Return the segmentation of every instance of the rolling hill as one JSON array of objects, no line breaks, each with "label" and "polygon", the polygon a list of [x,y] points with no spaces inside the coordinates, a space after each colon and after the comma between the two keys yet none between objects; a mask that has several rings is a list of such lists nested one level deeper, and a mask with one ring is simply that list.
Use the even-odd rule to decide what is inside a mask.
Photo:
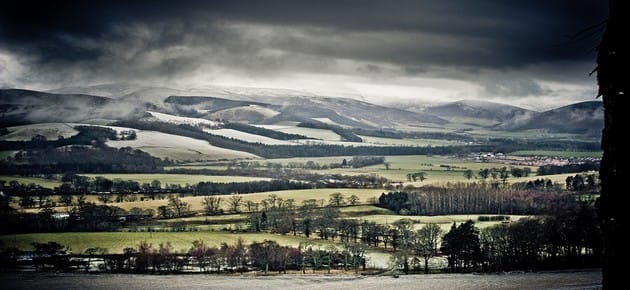
[{"label": "rolling hill", "polygon": [[[327,119],[343,126],[366,128],[393,128],[399,125],[442,125],[448,123],[444,119],[425,113],[419,113],[376,105],[361,101],[349,99],[313,96],[282,96],[281,91],[274,95],[268,92],[257,101],[256,95],[260,92],[255,90],[249,95],[243,90],[229,99],[221,97],[198,95],[172,95],[186,92],[161,88],[142,88],[131,93],[129,88],[108,91],[108,87],[100,86],[94,90],[109,97],[81,94],[70,94],[71,89],[55,90],[65,93],[48,93],[24,90],[0,90],[0,100],[3,126],[48,122],[78,122],[89,119],[125,119],[141,117],[146,110],[186,117],[204,118],[210,120],[236,117],[230,121],[249,123],[270,124],[283,121],[306,122]],[[90,91],[89,88],[80,87],[76,90],[80,92]],[[124,96],[113,97],[113,93],[129,93]],[[230,92],[220,92],[229,96]]]},{"label": "rolling hill", "polygon": [[603,118],[604,114],[602,101],[588,101],[573,104],[535,114],[519,120],[513,119],[497,127],[497,129],[506,130],[516,130],[543,129],[552,132],[558,132],[579,134],[594,135],[600,134],[603,127]]},{"label": "rolling hill", "polygon": [[[603,110],[602,103],[598,101],[581,102],[542,112],[533,111],[514,106],[492,102],[464,100],[425,108],[424,111],[448,120],[452,122],[461,122],[471,125],[479,125],[495,131],[506,131],[511,132],[531,130],[542,130],[555,133],[581,134],[587,136],[598,136],[603,126]],[[488,121],[483,124],[483,120]]]},{"label": "rolling hill", "polygon": [[0,125],[4,127],[14,125],[49,122],[68,122],[77,121],[87,117],[87,114],[83,114],[85,108],[94,108],[97,114],[101,113],[98,111],[110,104],[110,99],[96,96],[75,94],[53,94],[35,91],[18,89],[7,89],[5,90],[0,90]]},{"label": "rolling hill", "polygon": [[227,159],[247,159],[258,158],[257,156],[244,152],[213,146],[206,141],[175,135],[152,131],[138,131],[136,140],[126,140],[108,141],[107,145],[114,148],[130,147],[135,149],[139,149],[150,154],[155,157],[164,158],[181,161],[203,161]]},{"label": "rolling hill", "polygon": [[[11,142],[20,140],[28,142],[36,135],[46,136],[49,140],[71,136],[77,132],[70,124],[111,124],[116,121],[148,123],[144,128],[131,127],[144,130],[135,140],[113,140],[106,143],[117,148],[128,146],[148,152],[157,157],[188,161],[242,158],[255,158],[256,152],[268,152],[266,146],[311,145],[358,146],[399,146],[422,147],[437,145],[463,145],[482,144],[490,139],[479,138],[480,134],[496,136],[523,136],[531,130],[550,133],[548,139],[555,133],[570,134],[576,138],[588,137],[590,142],[599,135],[603,121],[603,110],[600,102],[583,102],[543,112],[536,112],[509,105],[480,101],[461,101],[424,108],[416,112],[377,105],[354,99],[326,97],[304,94],[294,91],[266,89],[221,89],[181,90],[162,88],[139,87],[136,91],[131,84],[117,88],[113,85],[59,89],[55,93],[16,89],[0,89],[0,141],[5,142],[6,148],[17,148]],[[208,136],[176,127],[182,125],[203,128]],[[349,142],[340,135],[361,135],[360,139]],[[299,123],[329,124],[321,127],[306,128]],[[85,94],[85,92],[98,92],[108,97]],[[288,134],[295,134],[303,136],[288,138]],[[169,124],[167,131],[161,124]],[[167,137],[160,133],[171,134]],[[151,133],[145,131],[161,131]]]},{"label": "rolling hill", "polygon": [[536,112],[514,106],[486,101],[463,100],[429,107],[424,110],[427,113],[445,118],[459,118],[482,119],[490,120],[500,123],[509,121],[513,119],[534,114]]}]

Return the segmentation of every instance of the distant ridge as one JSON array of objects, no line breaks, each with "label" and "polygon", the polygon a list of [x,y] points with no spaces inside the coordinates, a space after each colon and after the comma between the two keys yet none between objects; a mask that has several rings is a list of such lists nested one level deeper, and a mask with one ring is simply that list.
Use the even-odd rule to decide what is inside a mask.
[{"label": "distant ridge", "polygon": [[427,113],[445,118],[446,117],[456,117],[475,118],[486,119],[500,122],[504,122],[516,117],[535,113],[535,112],[515,106],[486,101],[470,100],[462,100],[458,101],[436,106],[432,106],[425,109]]},{"label": "distant ridge", "polygon": [[579,134],[600,134],[603,127],[603,118],[604,114],[602,101],[586,101],[565,106],[535,114],[527,119],[520,120],[517,122],[501,124],[497,129],[512,130],[545,129],[551,132],[576,133]]},{"label": "distant ridge", "polygon": [[[414,111],[377,105],[360,100],[300,94],[295,91],[247,88],[214,88],[206,90],[182,90],[163,88],[139,87],[135,91],[132,85],[124,84],[119,88],[112,84],[89,87],[68,88],[55,90],[62,93],[52,93],[21,89],[0,89],[0,125],[4,127],[25,124],[65,122],[78,122],[97,119],[107,121],[141,118],[147,111],[159,112],[178,116],[266,125],[280,123],[319,122],[325,120],[337,126],[370,129],[380,128],[391,129],[416,127],[439,128],[465,128],[472,129],[479,128],[502,131],[543,130],[549,132],[584,134],[594,138],[600,134],[603,123],[603,109],[600,101],[582,102],[542,112],[536,112],[515,106],[485,101],[465,100],[427,107],[419,111]],[[72,92],[91,92],[101,92],[108,97]],[[116,93],[125,94],[119,97]]]}]

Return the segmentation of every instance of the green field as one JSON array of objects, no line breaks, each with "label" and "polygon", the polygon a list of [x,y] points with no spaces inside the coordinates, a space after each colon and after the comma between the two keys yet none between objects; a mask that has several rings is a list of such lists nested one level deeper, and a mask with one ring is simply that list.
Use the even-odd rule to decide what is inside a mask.
[{"label": "green field", "polygon": [[37,184],[45,188],[49,188],[51,189],[60,185],[61,181],[57,179],[49,179],[33,177],[26,177],[7,175],[0,175],[0,181],[4,181],[8,184],[11,181],[16,181],[23,184],[30,184],[32,183]]},{"label": "green field", "polygon": [[583,134],[561,133],[550,132],[546,130],[537,130],[537,129],[518,131],[498,131],[487,129],[472,129],[474,130],[467,131],[467,133],[481,137],[485,138],[490,137],[504,138],[525,139],[533,139],[574,140],[594,141],[593,139],[585,138]]},{"label": "green field", "polygon": [[417,139],[407,138],[401,139],[385,138],[368,136],[358,135],[361,139],[362,138],[364,143],[377,145],[388,146],[417,146],[421,147],[432,146],[444,146],[461,145],[465,144],[464,142],[441,139]]},{"label": "green field", "polygon": [[175,184],[184,185],[188,184],[193,185],[200,182],[213,182],[217,183],[240,182],[244,182],[266,180],[270,180],[270,178],[251,177],[239,176],[219,176],[197,175],[175,174],[81,174],[93,178],[99,176],[112,180],[114,179],[131,180],[139,182],[140,184],[145,183],[149,183],[155,180],[159,180],[163,186],[166,184]]},{"label": "green field", "polygon": [[560,151],[538,150],[523,150],[521,151],[517,151],[510,153],[510,155],[523,156],[541,156],[560,157],[564,158],[577,157],[585,157],[602,158],[602,151]]},{"label": "green field", "polygon": [[[416,222],[413,228],[418,229],[426,224],[437,224],[440,226],[444,233],[448,232],[453,223],[459,224],[469,220],[474,221],[477,228],[484,228],[496,225],[502,223],[499,221],[495,221],[479,222],[478,220],[479,216],[495,216],[490,214],[478,215],[479,214],[463,215],[451,215],[429,216],[406,216],[391,214],[381,215],[373,215],[362,217],[361,220],[375,222],[378,224],[391,224],[402,219],[410,219]],[[506,215],[510,217],[510,221],[513,222],[523,218],[527,218],[527,216],[515,215]]]},{"label": "green field", "polygon": [[201,169],[218,170],[223,171],[227,169],[228,168],[227,166],[219,165],[205,165],[205,163],[197,164],[192,164],[186,163],[186,165],[169,166],[165,166],[163,169],[167,171],[175,169]]},{"label": "green field", "polygon": [[[510,167],[505,164],[499,163],[485,163],[466,160],[448,156],[408,155],[410,156],[386,156],[386,161],[390,166],[389,170],[382,164],[360,168],[341,168],[322,170],[312,170],[311,173],[318,174],[331,174],[354,175],[364,174],[381,176],[395,182],[407,182],[407,174],[424,171],[428,178],[422,183],[415,181],[414,185],[430,184],[452,182],[463,182],[468,181],[463,176],[463,171],[469,169],[476,172],[483,168],[502,167]],[[177,184],[193,184],[200,181],[210,181],[195,179],[202,176],[166,174],[106,174],[102,176],[112,179],[113,175],[117,178],[138,180],[140,182],[150,182],[154,179],[159,179],[162,183]],[[350,160],[353,156],[336,156],[332,157],[287,158],[256,160],[263,166],[267,163],[279,163],[286,167],[291,163],[304,163],[312,161],[321,165],[337,164],[341,163],[343,159]],[[201,169],[205,168],[217,170],[227,169],[225,165],[212,162],[203,163],[193,163],[172,167],[178,168]],[[234,177],[212,176],[213,182],[242,181],[257,180],[249,177]],[[538,167],[530,166],[531,171],[535,172]],[[445,166],[450,166],[453,170],[447,170]]]},{"label": "green field", "polygon": [[[547,175],[533,176],[525,177],[517,179],[512,179],[513,182],[526,182],[532,180],[532,181],[538,179],[549,179],[554,183],[558,184],[564,187],[566,180],[567,177],[571,176],[575,176],[577,174],[581,174],[579,173],[567,173],[563,174]],[[598,174],[598,172],[593,171],[591,172],[586,172],[589,173]]]},{"label": "green field", "polygon": [[[408,155],[410,156],[386,156],[386,160],[390,165],[390,170],[386,169],[383,164],[358,168],[340,168],[325,170],[314,171],[312,172],[352,175],[364,174],[381,176],[395,182],[407,182],[407,174],[418,172],[425,172],[427,179],[422,183],[418,181],[413,184],[416,186],[420,186],[424,184],[440,184],[448,182],[467,182],[463,175],[463,171],[470,169],[475,173],[484,168],[494,168],[509,167],[508,165],[500,163],[487,163],[477,162],[445,156]],[[294,158],[293,160],[304,162],[311,160],[318,162],[317,158]],[[538,168],[533,166],[529,166],[533,173]],[[448,170],[445,166],[450,166],[453,170]],[[286,159],[277,159],[284,161]],[[475,181],[474,179],[469,181]]]},{"label": "green field", "polygon": [[[222,243],[233,244],[240,236],[247,243],[266,240],[273,240],[283,245],[296,246],[304,242],[309,242],[315,245],[326,246],[337,242],[299,236],[262,233],[248,233],[244,232],[234,233],[217,230],[226,227],[231,227],[233,219],[245,218],[245,215],[226,215],[213,217],[197,217],[157,221],[155,228],[160,228],[160,224],[167,226],[171,223],[182,222],[189,224],[209,221],[218,223],[209,225],[193,226],[200,231],[190,232],[77,232],[20,234],[0,236],[0,243],[4,248],[15,247],[22,250],[30,250],[32,243],[42,243],[54,241],[66,246],[74,253],[83,253],[87,248],[94,247],[107,248],[110,253],[122,253],[124,248],[137,246],[142,241],[146,241],[157,247],[160,243],[170,242],[176,251],[183,252],[190,248],[192,241],[201,239],[209,245],[218,246]],[[486,222],[477,222],[479,215],[412,216],[403,216],[392,214],[376,214],[357,217],[360,221],[369,221],[381,224],[391,224],[401,219],[407,218],[416,221],[415,228],[419,228],[425,224],[432,223],[438,224],[444,232],[448,231],[453,223],[461,223],[471,218],[480,229],[501,223],[496,221]],[[510,221],[516,221],[527,216],[510,215]],[[343,210],[347,213],[354,206]],[[358,206],[356,210],[366,210]]]},{"label": "green field", "polygon": [[290,235],[279,235],[263,233],[239,233],[217,232],[67,232],[65,233],[43,233],[8,235],[0,236],[0,242],[5,248],[14,247],[23,250],[32,250],[32,243],[42,243],[54,241],[69,248],[72,253],[82,253],[88,248],[99,247],[108,249],[109,253],[122,253],[124,248],[135,247],[142,241],[146,241],[156,247],[161,243],[170,242],[176,251],[185,252],[191,247],[194,240],[203,240],[207,245],[218,246],[223,243],[233,244],[240,237],[248,244],[256,241],[273,240],[282,245],[298,246],[302,242],[310,241],[316,245],[329,245],[333,242]]},{"label": "green field", "polygon": [[[235,228],[236,226],[245,227],[248,219],[248,213],[241,213],[239,214],[228,214],[212,216],[197,216],[180,218],[157,220],[154,221],[156,226],[161,227],[171,226],[177,224],[185,224],[189,226],[193,226],[198,229],[206,230],[208,228],[216,230],[222,229],[226,227]],[[355,206],[339,207],[341,218],[363,218],[367,216],[378,215],[386,215],[397,216],[393,211],[372,205],[359,205]]]},{"label": "green field", "polygon": [[[286,199],[293,199],[296,206],[300,206],[304,200],[315,199],[322,206],[327,204],[329,199],[330,194],[337,192],[342,193],[346,198],[354,194],[359,197],[358,204],[367,204],[371,199],[379,197],[381,193],[387,191],[382,189],[330,189],[326,188],[324,189],[314,189],[292,190],[276,191],[246,194],[242,194],[241,210],[245,210],[245,204],[248,200],[259,204],[263,199],[267,199],[271,194],[275,194],[279,198]],[[143,209],[157,209],[159,206],[168,205],[168,199],[158,199],[152,200],[149,199],[142,201],[115,203],[109,203],[109,205],[117,206],[126,210],[136,207]],[[201,213],[204,209],[203,200],[204,196],[186,196],[180,199],[190,205],[192,211]],[[227,211],[229,209],[228,200],[231,195],[220,195],[222,202],[222,208]],[[87,201],[99,203],[96,195],[86,195]],[[56,207],[55,210],[59,212],[66,212],[69,208],[64,207]],[[23,209],[28,212],[39,212],[39,208]]]}]

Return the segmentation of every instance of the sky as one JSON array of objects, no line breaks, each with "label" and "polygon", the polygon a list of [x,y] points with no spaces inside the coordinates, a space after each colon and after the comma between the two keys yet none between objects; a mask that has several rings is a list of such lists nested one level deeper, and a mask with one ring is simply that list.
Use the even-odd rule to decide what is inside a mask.
[{"label": "sky", "polygon": [[607,11],[606,1],[596,0],[462,0],[302,1],[298,0],[222,1],[54,1],[4,0],[0,9],[0,88],[18,88],[48,90],[64,87],[120,83],[177,88],[220,86],[293,89],[330,96],[354,97],[373,102],[417,105],[468,99],[495,101],[540,110],[596,98],[596,76],[588,76],[595,66],[596,47],[604,30]]}]

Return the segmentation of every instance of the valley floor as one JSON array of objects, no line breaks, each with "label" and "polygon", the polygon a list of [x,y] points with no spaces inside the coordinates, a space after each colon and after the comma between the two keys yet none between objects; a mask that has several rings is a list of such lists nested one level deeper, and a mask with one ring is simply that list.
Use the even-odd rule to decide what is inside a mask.
[{"label": "valley floor", "polygon": [[498,274],[439,274],[402,276],[395,278],[388,276],[368,276],[310,275],[248,276],[188,275],[148,275],[106,274],[98,275],[63,273],[0,273],[0,284],[5,290],[16,289],[159,289],[324,289],[497,289],[601,289],[601,271],[597,269],[571,271],[528,273],[521,272]]}]

